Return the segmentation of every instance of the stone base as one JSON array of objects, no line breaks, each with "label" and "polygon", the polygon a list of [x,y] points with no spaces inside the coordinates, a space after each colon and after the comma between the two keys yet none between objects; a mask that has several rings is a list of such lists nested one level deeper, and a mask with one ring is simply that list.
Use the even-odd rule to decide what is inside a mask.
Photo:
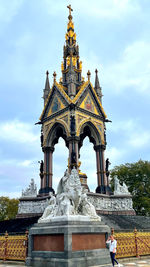
[{"label": "stone base", "polygon": [[114,194],[113,193],[110,187],[108,186],[98,186],[96,189],[96,193],[110,195]]},{"label": "stone base", "polygon": [[[91,216],[77,215],[61,215],[63,216],[50,217],[52,218],[49,217],[42,219],[43,220],[38,223],[42,223],[56,222],[60,222],[61,220],[61,222],[65,221],[69,222],[70,221],[76,221],[80,222],[81,220],[81,222],[85,221],[90,223],[92,221],[90,217]],[[101,219],[102,218],[98,217],[98,220],[94,220],[97,221],[101,221]]]},{"label": "stone base", "polygon": [[39,196],[43,196],[48,194],[49,196],[49,192],[53,192],[54,195],[55,193],[55,192],[53,188],[51,187],[44,187],[46,188],[41,188],[39,191]]},{"label": "stone base", "polygon": [[87,184],[87,175],[83,173],[79,173],[79,174],[81,185],[85,187],[88,191],[89,192],[90,192],[89,188]]},{"label": "stone base", "polygon": [[42,223],[36,224],[30,229],[29,234],[29,243],[28,256],[26,262],[26,266],[47,267],[86,267],[90,266],[99,265],[109,264],[110,262],[109,250],[106,247],[106,238],[110,232],[110,228],[101,222],[71,221],[58,221],[60,222]]}]

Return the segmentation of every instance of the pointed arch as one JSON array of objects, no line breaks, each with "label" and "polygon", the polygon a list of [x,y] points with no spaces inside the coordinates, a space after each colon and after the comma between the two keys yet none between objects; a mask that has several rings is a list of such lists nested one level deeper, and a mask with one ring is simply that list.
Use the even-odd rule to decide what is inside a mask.
[{"label": "pointed arch", "polygon": [[81,126],[80,126],[78,130],[79,130],[79,135],[80,139],[79,144],[79,149],[80,149],[83,143],[84,138],[88,136],[90,141],[91,142],[92,142],[94,146],[102,144],[101,143],[101,137],[99,132],[93,122],[92,122],[88,120],[84,120],[84,121]]},{"label": "pointed arch", "polygon": [[58,121],[54,123],[50,130],[48,134],[46,144],[47,142],[47,147],[54,147],[56,143],[57,144],[60,137],[62,137],[64,140],[66,144],[67,147],[67,141],[68,131],[66,127],[65,122],[64,124],[61,120],[61,122],[57,120]]}]

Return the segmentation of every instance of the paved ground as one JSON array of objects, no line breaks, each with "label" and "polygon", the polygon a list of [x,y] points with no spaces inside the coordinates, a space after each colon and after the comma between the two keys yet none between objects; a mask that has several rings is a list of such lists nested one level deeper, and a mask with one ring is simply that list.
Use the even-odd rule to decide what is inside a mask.
[{"label": "paved ground", "polygon": [[[127,259],[123,261],[121,260],[119,261],[120,265],[120,267],[150,267],[150,258],[145,258],[143,259],[129,259],[129,260]],[[0,267],[21,267],[25,266],[25,264],[21,262],[20,263],[18,262],[5,262],[5,263],[0,261]],[[105,267],[109,267],[112,265],[108,264],[110,265],[92,266],[90,267],[102,267],[107,266]],[[116,265],[115,265],[116,267],[118,266]]]},{"label": "paved ground", "polygon": [[[150,267],[150,258],[146,258],[142,259],[144,258],[140,259],[132,258],[131,259],[127,259],[119,260],[118,258],[118,260],[120,267]],[[108,267],[113,265],[103,265],[103,267],[105,266]],[[98,266],[91,266],[94,267],[100,267],[100,265]],[[117,267],[117,265],[114,266]]]}]

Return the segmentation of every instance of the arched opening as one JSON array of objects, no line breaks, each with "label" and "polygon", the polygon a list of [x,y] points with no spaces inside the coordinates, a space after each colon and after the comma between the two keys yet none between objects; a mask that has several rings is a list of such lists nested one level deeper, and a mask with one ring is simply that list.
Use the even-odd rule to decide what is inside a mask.
[{"label": "arched opening", "polygon": [[80,150],[80,158],[81,164],[80,168],[81,172],[85,173],[87,176],[87,184],[91,192],[95,192],[95,188],[97,187],[97,182],[96,165],[96,156],[95,152],[93,148],[93,144],[90,142],[89,137],[85,137],[83,141],[83,144]]},{"label": "arched opening", "polygon": [[[43,149],[44,155],[44,164],[40,166],[42,170],[40,175],[41,177],[41,189],[39,190],[39,194],[47,194],[52,191],[53,193],[57,188],[57,180],[59,180],[62,176],[66,167],[67,167],[68,149],[66,148],[67,142],[67,131],[65,125],[62,124],[64,123],[56,122],[52,127],[50,130],[46,139],[46,145]],[[56,145],[61,137],[61,140],[58,146],[56,146]],[[56,156],[56,161],[55,159]],[[57,161],[57,166],[56,164]]]},{"label": "arched opening", "polygon": [[57,144],[60,137],[62,137],[66,142],[67,135],[66,130],[64,126],[65,125],[63,125],[59,123],[55,123],[51,129],[48,135],[47,142],[47,146],[50,147],[54,147],[55,145],[56,144]]},{"label": "arched opening", "polygon": [[88,136],[91,143],[92,141],[93,145],[99,145],[101,142],[101,138],[99,133],[95,126],[90,122],[85,122],[87,123],[83,124],[80,130],[80,135],[79,150],[82,145],[83,141],[86,136]]},{"label": "arched opening", "polygon": [[58,183],[60,179],[63,175],[67,167],[68,163],[68,148],[66,146],[65,142],[62,137],[60,137],[57,143],[54,147],[55,149],[53,153],[53,188],[57,193],[57,189]]},{"label": "arched opening", "polygon": [[94,146],[98,146],[101,144],[101,140],[100,135],[98,131],[92,122],[88,121],[82,125],[80,132],[79,150],[81,165],[81,172],[86,173],[87,177],[87,184],[90,190],[90,191],[95,192],[95,188],[97,187],[97,170],[96,151],[94,150]]}]

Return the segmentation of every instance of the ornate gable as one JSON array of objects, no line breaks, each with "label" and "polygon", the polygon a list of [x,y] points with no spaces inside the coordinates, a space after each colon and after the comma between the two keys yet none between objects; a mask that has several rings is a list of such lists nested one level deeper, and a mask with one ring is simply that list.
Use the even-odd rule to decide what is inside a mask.
[{"label": "ornate gable", "polygon": [[[44,106],[44,108],[40,117],[40,120],[42,120],[52,115],[53,114],[57,113],[57,112],[62,110],[68,106],[68,98],[64,96],[66,95],[66,94],[63,88],[59,89],[56,82],[55,82],[49,94],[46,102]],[[60,88],[60,85],[59,86]]]},{"label": "ornate gable", "polygon": [[91,95],[88,93],[87,93],[86,97],[85,97],[79,107],[93,113],[97,115],[99,115],[98,111],[93,100],[92,99]]},{"label": "ornate gable", "polygon": [[89,84],[82,90],[82,88],[80,89],[81,91],[79,96],[77,100],[76,101],[77,106],[81,109],[86,111],[87,112],[94,114],[100,116],[104,118],[106,118],[106,115],[100,101],[99,100],[96,92],[91,83],[87,83]]},{"label": "ornate gable", "polygon": [[56,93],[51,103],[48,111],[47,114],[48,117],[53,114],[65,108],[65,106],[62,102],[60,98]]}]

